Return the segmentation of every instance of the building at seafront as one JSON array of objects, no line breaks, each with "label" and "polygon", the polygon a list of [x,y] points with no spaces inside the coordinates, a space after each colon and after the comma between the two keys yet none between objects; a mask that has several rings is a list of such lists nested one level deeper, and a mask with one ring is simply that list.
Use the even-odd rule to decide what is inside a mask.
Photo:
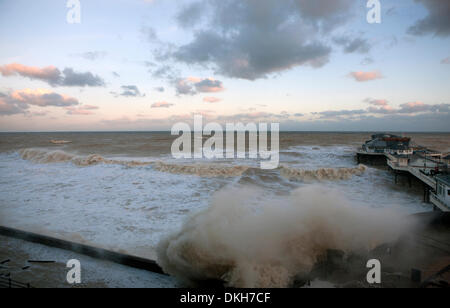
[{"label": "building at seafront", "polygon": [[357,157],[358,163],[363,163],[387,165],[389,169],[395,174],[395,184],[399,175],[403,175],[407,177],[410,187],[413,177],[423,184],[424,192],[424,202],[433,204],[434,208],[446,212],[450,211],[450,188],[449,155],[431,150],[413,143],[410,138],[389,134],[374,134],[371,139],[365,142],[357,152]]},{"label": "building at seafront", "polygon": [[400,155],[411,155],[417,147],[412,147],[410,138],[389,134],[376,134],[372,135],[372,139],[366,142],[362,147],[363,150],[368,153],[386,153]]},{"label": "building at seafront", "polygon": [[435,199],[433,203],[438,202],[444,205],[448,208],[450,208],[450,174],[442,174],[435,177],[436,181],[436,189],[434,194],[433,192],[432,198]]}]

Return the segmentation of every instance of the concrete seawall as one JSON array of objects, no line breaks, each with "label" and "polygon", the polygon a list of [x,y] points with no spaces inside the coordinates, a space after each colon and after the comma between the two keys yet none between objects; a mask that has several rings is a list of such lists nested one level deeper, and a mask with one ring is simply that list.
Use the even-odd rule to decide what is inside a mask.
[{"label": "concrete seawall", "polygon": [[2,226],[0,226],[0,235],[6,236],[44,245],[51,247],[67,250],[84,255],[95,258],[109,261],[131,267],[148,271],[159,274],[165,274],[159,265],[153,260],[146,259],[135,256],[120,253],[82,244],[33,233],[25,231]]}]

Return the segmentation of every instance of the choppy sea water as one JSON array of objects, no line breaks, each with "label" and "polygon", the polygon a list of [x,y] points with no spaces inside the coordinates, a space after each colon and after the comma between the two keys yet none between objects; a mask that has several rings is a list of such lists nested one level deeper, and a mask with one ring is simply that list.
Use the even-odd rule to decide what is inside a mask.
[{"label": "choppy sea water", "polygon": [[[392,175],[383,169],[356,165],[355,150],[366,140],[370,138],[369,134],[331,133],[280,133],[280,168],[273,170],[261,170],[257,161],[245,159],[210,161],[205,159],[177,161],[171,157],[170,147],[174,138],[166,133],[46,133],[42,134],[0,134],[0,222],[4,225],[57,236],[146,257],[156,258],[156,248],[161,240],[181,229],[185,221],[194,214],[206,210],[214,204],[214,198],[222,198],[221,207],[227,207],[228,197],[235,207],[236,200],[222,192],[248,189],[259,192],[244,199],[239,199],[243,207],[250,205],[257,208],[259,204],[292,202],[282,198],[302,198],[302,194],[295,194],[299,189],[318,188],[317,193],[336,192],[354,206],[366,209],[383,209],[394,210],[405,215],[431,210],[431,206],[422,202],[422,193],[420,186],[394,185]],[[421,134],[416,136],[415,141],[440,150],[449,151],[449,134]],[[52,144],[49,140],[61,140],[72,141],[67,144]],[[231,219],[222,213],[224,220]]]}]

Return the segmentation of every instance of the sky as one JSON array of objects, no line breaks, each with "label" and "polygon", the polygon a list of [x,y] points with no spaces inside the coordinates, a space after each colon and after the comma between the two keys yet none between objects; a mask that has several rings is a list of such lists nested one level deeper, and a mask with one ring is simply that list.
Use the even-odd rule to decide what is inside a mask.
[{"label": "sky", "polygon": [[[232,123],[241,122],[280,123],[280,130],[321,131],[450,131],[450,0],[380,0],[381,23],[368,23],[366,0],[95,0],[0,0],[0,131],[154,131],[169,130],[177,122],[192,122],[194,114],[204,115],[204,122]],[[71,21],[78,2],[80,6],[79,23]]]}]

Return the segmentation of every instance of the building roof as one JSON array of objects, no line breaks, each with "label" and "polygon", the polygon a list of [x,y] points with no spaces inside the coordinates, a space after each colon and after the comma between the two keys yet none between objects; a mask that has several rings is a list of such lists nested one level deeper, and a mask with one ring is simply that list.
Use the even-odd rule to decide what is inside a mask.
[{"label": "building roof", "polygon": [[382,133],[380,134],[376,134],[372,135],[372,139],[391,138],[401,138],[400,136],[394,135],[392,134]]},{"label": "building roof", "polygon": [[436,176],[436,180],[440,181],[438,182],[442,182],[444,183],[448,186],[450,186],[450,174],[441,174]]}]

